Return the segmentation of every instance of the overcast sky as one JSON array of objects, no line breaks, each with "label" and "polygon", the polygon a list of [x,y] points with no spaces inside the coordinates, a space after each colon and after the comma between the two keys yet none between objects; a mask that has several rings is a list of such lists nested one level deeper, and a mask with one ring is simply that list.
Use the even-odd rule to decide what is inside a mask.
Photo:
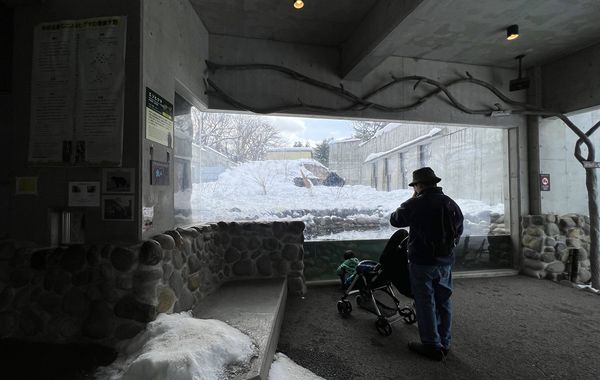
[{"label": "overcast sky", "polygon": [[339,139],[351,137],[353,134],[352,121],[346,120],[290,117],[280,116],[265,116],[281,133],[282,137],[287,140],[290,146],[296,141],[302,141],[304,145],[308,141],[312,147],[326,139],[332,138]]}]

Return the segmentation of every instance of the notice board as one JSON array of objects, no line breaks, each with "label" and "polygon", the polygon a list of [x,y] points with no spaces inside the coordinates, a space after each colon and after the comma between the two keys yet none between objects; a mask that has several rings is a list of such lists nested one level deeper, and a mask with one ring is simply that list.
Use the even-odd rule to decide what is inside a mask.
[{"label": "notice board", "polygon": [[125,72],[125,52],[126,16],[116,16],[74,20],[67,20],[39,24],[34,31],[32,74],[29,162],[39,164],[121,166],[122,157]]}]

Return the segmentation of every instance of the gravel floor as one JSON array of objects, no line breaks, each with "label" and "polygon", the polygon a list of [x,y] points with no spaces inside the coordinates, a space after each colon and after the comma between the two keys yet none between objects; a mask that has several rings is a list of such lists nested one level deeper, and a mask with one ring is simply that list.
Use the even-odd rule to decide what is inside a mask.
[{"label": "gravel floor", "polygon": [[408,351],[406,342],[418,340],[417,325],[393,324],[393,334],[388,337],[379,336],[374,326],[375,316],[358,307],[352,299],[354,309],[350,317],[344,319],[337,313],[336,303],[341,295],[340,288],[332,286],[310,287],[305,299],[290,297],[287,303],[278,349],[300,365],[329,380],[340,379],[547,379],[600,379],[600,296],[547,281],[521,276],[455,280],[453,338],[452,350],[445,363],[434,362]]}]

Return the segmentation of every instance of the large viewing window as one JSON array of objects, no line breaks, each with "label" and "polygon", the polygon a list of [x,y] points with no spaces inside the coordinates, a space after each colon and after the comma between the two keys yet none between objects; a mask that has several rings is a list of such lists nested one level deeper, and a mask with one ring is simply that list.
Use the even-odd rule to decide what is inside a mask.
[{"label": "large viewing window", "polygon": [[495,229],[497,233],[508,233],[502,217],[506,198],[504,144],[506,130],[413,123],[386,123],[363,140],[353,137],[370,122],[361,121],[331,120],[215,113],[203,113],[188,104],[187,111],[176,116],[175,149],[175,201],[178,224],[249,220],[256,221],[299,219],[306,222],[306,240],[333,240],[387,238],[393,231],[388,222],[389,214],[413,194],[407,185],[412,171],[427,163],[442,179],[440,186],[457,201],[466,217],[465,235],[486,235]]},{"label": "large viewing window", "polygon": [[[421,123],[376,122],[201,112],[177,96],[175,127],[175,209],[177,226],[224,221],[257,221],[300,220],[305,223],[305,241],[310,242],[337,241],[372,241],[389,238],[395,230],[389,224],[389,216],[400,204],[412,196],[413,190],[408,185],[412,178],[412,171],[424,165],[431,166],[442,180],[439,186],[461,206],[465,219],[460,265],[491,263],[492,246],[487,236],[504,236],[503,249],[510,251],[508,224],[503,223],[508,196],[506,146],[507,130]],[[504,266],[512,264],[511,253],[503,253]]]}]

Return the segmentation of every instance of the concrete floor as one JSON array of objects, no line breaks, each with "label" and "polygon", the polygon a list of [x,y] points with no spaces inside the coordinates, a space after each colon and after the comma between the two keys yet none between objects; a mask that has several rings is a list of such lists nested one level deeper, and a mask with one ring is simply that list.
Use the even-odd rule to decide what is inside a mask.
[{"label": "concrete floor", "polygon": [[455,280],[454,301],[453,346],[445,364],[431,361],[407,350],[407,342],[418,340],[417,326],[395,323],[391,337],[381,337],[374,327],[375,316],[357,307],[352,299],[354,310],[349,318],[342,318],[337,312],[336,303],[342,293],[337,286],[311,287],[305,299],[290,297],[287,303],[278,349],[300,365],[329,380],[342,379],[544,379],[600,379],[600,296],[547,281],[521,276]]}]

